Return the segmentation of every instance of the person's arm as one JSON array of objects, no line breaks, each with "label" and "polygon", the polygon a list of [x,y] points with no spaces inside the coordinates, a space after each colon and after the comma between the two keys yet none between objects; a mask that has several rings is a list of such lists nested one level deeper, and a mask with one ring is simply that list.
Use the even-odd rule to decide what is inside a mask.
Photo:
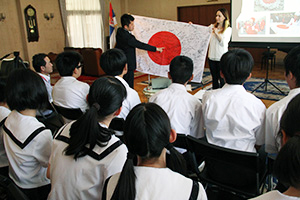
[{"label": "person's arm", "polygon": [[144,43],[139,41],[134,37],[130,37],[128,41],[128,45],[133,47],[145,50],[154,52],[157,51],[162,52],[164,48],[165,47],[157,47]]},{"label": "person's arm", "polygon": [[220,34],[221,33],[217,33],[217,29],[215,28],[213,28],[213,33],[217,39],[219,41],[221,46],[224,46],[224,44],[228,44],[230,40],[232,31],[231,27],[228,27],[224,32]]}]

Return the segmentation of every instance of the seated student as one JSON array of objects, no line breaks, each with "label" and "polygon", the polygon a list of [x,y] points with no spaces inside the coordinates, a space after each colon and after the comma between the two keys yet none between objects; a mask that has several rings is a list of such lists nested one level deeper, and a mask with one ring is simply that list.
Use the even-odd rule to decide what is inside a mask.
[{"label": "seated student", "polygon": [[258,197],[253,199],[258,200],[294,200],[299,199],[300,195],[300,137],[300,126],[299,122],[300,116],[300,94],[299,94],[291,100],[283,114],[280,123],[280,132],[278,136],[281,138],[282,147],[279,152],[277,157],[274,163],[273,169],[273,173],[275,177],[277,177],[280,184],[285,186],[287,189],[282,190],[281,188],[282,192],[278,191],[280,188],[277,187],[278,190],[274,190]]},{"label": "seated student", "polygon": [[82,57],[79,53],[72,51],[66,51],[68,52],[63,52],[58,55],[55,61],[56,62],[56,66],[58,70],[61,77],[55,85],[54,85],[52,94],[53,96],[53,102],[55,105],[67,108],[80,108],[84,113],[88,109],[88,105],[86,100],[89,89],[89,84],[76,80],[81,74],[83,65],[82,62]]},{"label": "seated student", "polygon": [[52,144],[52,135],[51,131],[45,128],[44,124],[40,123],[36,118],[36,113],[38,109],[42,109],[48,103],[48,96],[46,88],[41,77],[31,70],[22,68],[12,72],[8,78],[6,88],[6,97],[7,103],[11,111],[4,123],[2,131],[5,149],[9,163],[9,176],[24,193],[31,199],[46,199],[50,190],[50,181],[46,176],[47,167],[51,152]]},{"label": "seated student", "polygon": [[220,146],[241,151],[256,152],[256,148],[254,148],[264,144],[264,119],[266,107],[261,100],[245,90],[243,83],[251,77],[251,73],[254,63],[251,54],[245,50],[241,49],[233,49],[224,54],[221,59],[221,75],[225,80],[225,85],[221,88],[216,90],[208,91],[203,95],[202,104],[203,113],[206,130],[206,135],[208,142]]},{"label": "seated student", "polygon": [[2,126],[6,117],[8,116],[11,111],[10,111],[6,102],[5,93],[6,82],[2,79],[0,79],[0,131],[1,129],[0,134],[0,174],[6,176],[8,176],[8,161],[4,147],[3,141],[2,130]]},{"label": "seated student", "polygon": [[[124,133],[124,139],[129,151],[126,162],[121,173],[114,175],[106,181],[107,187],[104,188],[102,199],[124,199],[128,200],[141,199],[168,199],[177,200],[188,199],[207,199],[205,191],[201,184],[186,177],[176,172],[183,172],[183,167],[184,159],[174,148],[171,143],[176,140],[176,132],[171,128],[169,119],[166,113],[157,105],[153,103],[146,104],[142,103],[132,109],[126,119]],[[170,152],[170,162],[166,162],[167,150]],[[133,159],[135,155],[137,158],[137,166],[134,166]]]},{"label": "seated student", "polygon": [[110,176],[121,171],[126,159],[127,149],[125,145],[117,138],[113,135],[113,131],[108,128],[112,118],[120,113],[123,100],[126,96],[126,91],[124,87],[118,80],[113,77],[101,77],[94,82],[89,90],[88,101],[90,108],[81,118],[68,124],[61,129],[55,139],[53,144],[53,148],[47,175],[50,177],[52,186],[48,199],[101,199],[102,190],[105,179]]},{"label": "seated student", "polygon": [[265,151],[269,153],[278,153],[280,145],[280,141],[276,141],[276,138],[279,131],[279,125],[280,119],[290,100],[300,93],[300,46],[297,46],[290,51],[284,59],[285,74],[285,78],[289,86],[290,90],[289,95],[277,102],[276,102],[269,107],[266,112],[265,138]]},{"label": "seated student", "polygon": [[53,100],[52,97],[52,88],[51,84],[50,75],[53,71],[53,65],[47,55],[43,53],[38,53],[40,54],[35,54],[32,59],[32,63],[33,67],[38,74],[40,75],[44,82],[48,93],[49,100],[50,104]]},{"label": "seated student", "polygon": [[202,106],[200,100],[188,93],[185,86],[189,81],[193,79],[193,61],[189,57],[183,56],[177,56],[171,61],[168,76],[172,79],[172,83],[169,87],[158,92],[150,98],[149,102],[155,103],[162,107],[168,115],[170,119],[172,128],[178,133],[189,134],[194,137],[199,138],[204,137],[203,121],[202,112]]},{"label": "seated student", "polygon": [[122,50],[116,49],[111,49],[104,52],[101,56],[100,61],[100,65],[103,70],[107,75],[114,76],[123,84],[126,89],[127,93],[127,98],[123,101],[122,106],[122,110],[118,117],[122,118],[125,120],[130,110],[135,106],[141,102],[137,92],[129,86],[127,82],[123,79],[123,76],[127,73],[128,69],[127,63],[127,59],[125,55]]}]

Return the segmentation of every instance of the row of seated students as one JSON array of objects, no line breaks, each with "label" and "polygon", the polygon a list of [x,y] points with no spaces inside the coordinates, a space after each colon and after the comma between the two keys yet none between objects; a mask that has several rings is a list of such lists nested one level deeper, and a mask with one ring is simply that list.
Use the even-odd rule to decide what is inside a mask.
[{"label": "row of seated students", "polygon": [[[148,172],[143,168],[132,168],[132,154],[137,156],[137,165],[158,168],[166,168],[165,153],[166,149],[175,154],[176,150],[170,145],[176,138],[176,132],[189,134],[195,137],[199,138],[204,136],[204,127],[206,127],[206,137],[208,142],[234,149],[254,152],[256,146],[264,145],[265,107],[258,99],[244,90],[242,86],[246,79],[250,78],[253,65],[253,59],[249,53],[239,49],[231,50],[221,58],[222,74],[227,84],[221,89],[208,92],[204,95],[202,104],[181,88],[192,78],[193,64],[189,57],[179,56],[173,59],[170,65],[170,76],[173,82],[171,86],[153,96],[150,100],[162,107],[164,111],[155,104],[141,104],[132,110],[140,101],[136,92],[130,88],[122,78],[126,71],[126,58],[122,51],[113,48],[104,53],[100,60],[101,66],[106,73],[117,77],[105,77],[97,79],[85,95],[79,91],[80,86],[71,86],[81,74],[82,62],[80,55],[74,52],[63,52],[57,57],[56,64],[60,74],[65,81],[70,82],[65,86],[70,90],[75,90],[77,95],[68,94],[64,99],[58,94],[64,94],[63,90],[55,94],[56,84],[53,89],[53,102],[58,103],[60,98],[65,102],[72,101],[75,96],[81,96],[81,101],[86,103],[85,114],[80,119],[65,126],[61,129],[53,142],[49,137],[49,130],[44,130],[43,125],[35,120],[36,111],[41,109],[45,103],[50,99],[46,89],[41,78],[29,70],[13,72],[8,79],[6,93],[6,100],[11,111],[2,129],[10,134],[2,133],[9,162],[9,175],[18,186],[29,196],[37,195],[41,199],[39,192],[46,194],[50,187],[50,182],[45,176],[45,171],[50,160],[47,174],[51,181],[52,186],[49,199],[92,199],[101,197],[104,180],[114,174],[121,171],[124,163],[126,161],[118,183],[118,176],[113,176],[108,183],[108,194],[116,199],[125,194],[130,198],[147,196],[144,185],[133,187],[135,185],[134,176],[139,176],[143,177],[149,174],[149,182],[158,171]],[[120,116],[123,107],[127,109],[122,117],[126,119],[124,134],[126,146],[118,142],[108,127],[113,117]],[[187,199],[190,193],[181,191],[191,191],[192,185],[198,185],[198,200],[207,198],[201,184],[194,184],[181,176],[176,177],[190,183],[178,186],[183,196],[173,193],[178,199]],[[300,57],[299,49],[295,48],[285,59],[285,68],[289,64],[294,66],[296,62],[290,62]],[[183,173],[182,164],[175,164],[168,166],[175,171]],[[297,79],[292,70],[287,70],[286,76],[291,77],[291,81]],[[129,188],[124,188],[123,179],[132,181]],[[154,138],[153,134],[168,134],[164,141],[161,136]],[[161,186],[151,184],[151,190],[158,190]],[[162,117],[163,113],[167,113],[171,123]],[[172,171],[168,176],[176,178]],[[170,123],[170,128],[161,128]],[[138,99],[132,104],[134,96]],[[130,110],[133,114],[126,117]],[[127,147],[129,152],[126,160]],[[166,177],[168,172],[162,172]],[[27,160],[18,156],[23,155]],[[229,134],[224,136],[220,132]],[[14,123],[16,119],[21,122]],[[50,154],[53,143],[51,159]],[[166,102],[171,102],[168,107]],[[63,106],[71,106],[67,103]],[[38,88],[40,92],[34,91]],[[148,109],[152,111],[147,114]],[[114,193],[115,184],[117,188]],[[20,87],[24,85],[29,87]]]}]

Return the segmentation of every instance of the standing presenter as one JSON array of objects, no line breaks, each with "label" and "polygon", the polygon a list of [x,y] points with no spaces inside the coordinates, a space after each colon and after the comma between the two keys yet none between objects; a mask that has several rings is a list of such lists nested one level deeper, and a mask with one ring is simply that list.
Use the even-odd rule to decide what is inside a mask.
[{"label": "standing presenter", "polygon": [[146,44],[139,41],[131,33],[134,29],[134,17],[128,14],[124,14],[121,18],[121,23],[122,27],[118,28],[116,36],[116,48],[123,50],[127,58],[128,70],[127,74],[123,77],[132,89],[134,86],[134,71],[136,68],[136,48],[137,48],[153,52],[158,51],[161,53],[163,51],[164,47],[157,47]]},{"label": "standing presenter", "polygon": [[212,29],[212,34],[209,45],[208,55],[210,72],[211,72],[213,84],[213,89],[221,88],[225,83],[223,78],[220,75],[220,60],[223,54],[227,52],[228,50],[228,44],[230,40],[232,32],[232,28],[228,26],[230,25],[228,11],[224,8],[222,8],[217,10],[216,15],[216,21],[215,23],[210,25]]}]

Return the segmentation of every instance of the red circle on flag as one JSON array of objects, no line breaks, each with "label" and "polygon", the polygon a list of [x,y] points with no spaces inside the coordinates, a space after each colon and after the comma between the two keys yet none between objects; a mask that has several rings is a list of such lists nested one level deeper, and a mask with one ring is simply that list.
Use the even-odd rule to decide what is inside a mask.
[{"label": "red circle on flag", "polygon": [[155,52],[148,51],[148,54],[151,60],[157,64],[162,65],[169,65],[172,59],[177,56],[180,55],[181,51],[181,44],[179,40],[176,35],[170,32],[165,31],[161,31],[154,34],[150,39],[148,43],[150,45],[157,47],[165,47],[162,53],[158,52],[159,51]]}]

